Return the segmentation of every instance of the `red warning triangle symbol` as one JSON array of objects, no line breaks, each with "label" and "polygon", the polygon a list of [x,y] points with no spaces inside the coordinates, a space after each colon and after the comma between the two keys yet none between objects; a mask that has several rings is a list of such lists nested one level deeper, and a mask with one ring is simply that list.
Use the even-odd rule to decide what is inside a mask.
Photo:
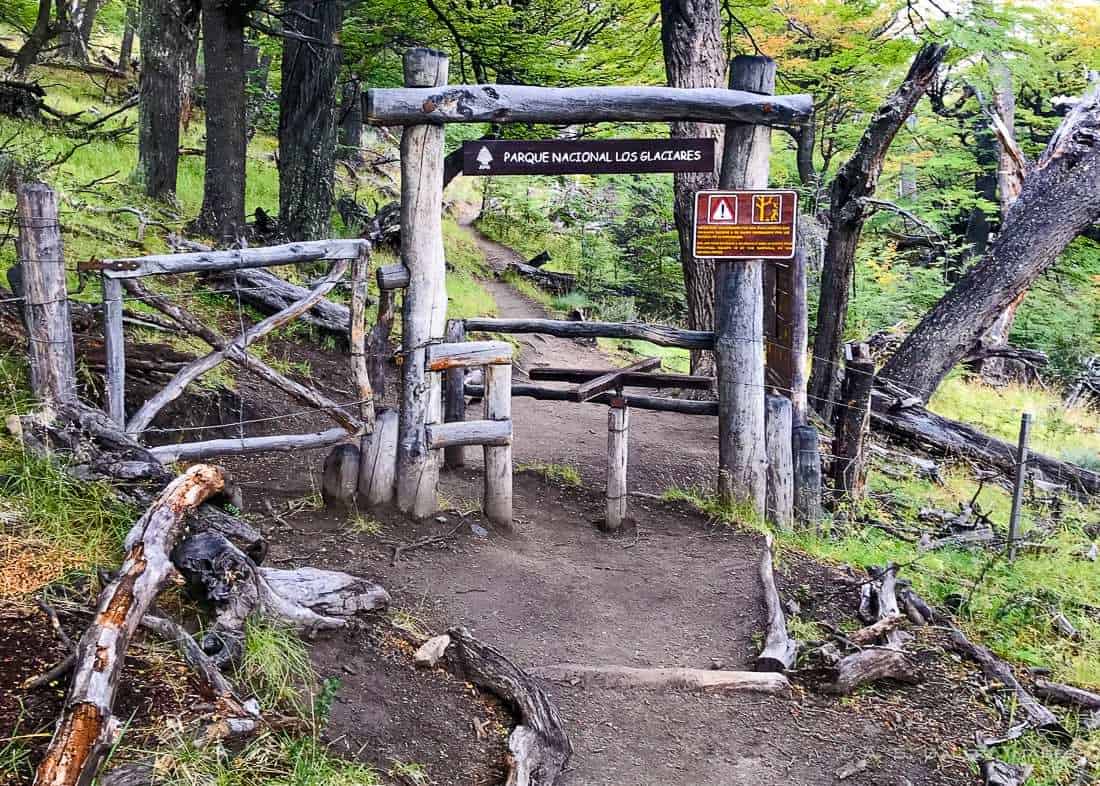
[{"label": "red warning triangle symbol", "polygon": [[714,223],[730,223],[735,221],[735,214],[731,199],[727,197],[712,197],[710,203],[710,221]]}]

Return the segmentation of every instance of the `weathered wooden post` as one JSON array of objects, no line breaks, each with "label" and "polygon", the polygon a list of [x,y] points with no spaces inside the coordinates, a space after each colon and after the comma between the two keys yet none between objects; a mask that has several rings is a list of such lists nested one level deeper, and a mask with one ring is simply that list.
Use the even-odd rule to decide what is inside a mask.
[{"label": "weathered wooden post", "polygon": [[1028,443],[1031,420],[1031,414],[1025,411],[1021,416],[1017,457],[1014,479],[1013,495],[1010,516],[1008,539],[1009,559],[1015,559],[1016,553],[1016,546],[1020,533],[1019,525],[1023,494],[1026,477],[1026,468],[1028,457]]},{"label": "weathered wooden post", "polygon": [[801,528],[812,526],[817,527],[821,519],[821,505],[822,485],[821,462],[818,431],[813,425],[803,424],[792,428],[792,456],[794,465],[793,478],[793,515],[796,525]]},{"label": "weathered wooden post", "polygon": [[[716,270],[716,314],[715,351],[717,366],[719,405],[719,494],[725,501],[747,503],[759,517],[764,517],[766,508],[765,409],[764,402],[765,370],[763,332],[763,288],[761,260],[732,260],[719,263]],[[770,126],[734,123],[727,125],[720,183],[721,189],[759,189],[768,185],[771,138]],[[774,93],[776,65],[769,57],[737,56],[730,64],[730,88],[769,95]]]},{"label": "weathered wooden post", "polygon": [[845,369],[840,405],[835,410],[832,476],[838,504],[857,501],[862,498],[866,479],[864,440],[870,420],[870,404],[875,372],[868,345],[862,342],[849,346],[850,352]]},{"label": "weathered wooden post", "polygon": [[32,389],[39,401],[62,401],[76,398],[75,357],[67,292],[66,273],[56,194],[49,186],[41,183],[27,183],[17,189],[16,207],[18,226],[17,257],[21,263]]},{"label": "weathered wooden post", "polygon": [[[465,367],[455,366],[444,372],[444,422],[461,422],[465,420],[465,410],[466,406],[464,388],[466,371]],[[454,469],[465,465],[465,446],[457,445],[444,448],[444,462],[446,467]],[[465,323],[461,320],[448,320],[446,327],[446,342],[457,343],[466,341]]]},{"label": "weathered wooden post", "polygon": [[107,411],[113,422],[125,426],[125,362],[123,312],[123,293],[121,280],[102,276],[105,364],[105,378]]},{"label": "weathered wooden post", "polygon": [[627,485],[629,410],[625,399],[618,394],[611,400],[608,412],[608,443],[605,528],[613,533],[621,528],[627,513],[628,492]]},{"label": "weathered wooden post", "polygon": [[793,407],[792,418],[795,425],[807,423],[808,403],[807,389],[808,379],[808,339],[807,262],[805,249],[799,246],[789,263],[787,284],[789,288],[789,299],[791,371],[790,398]]},{"label": "weathered wooden post", "polygon": [[791,530],[793,511],[792,409],[791,401],[785,397],[768,395],[766,399],[766,434],[767,472],[766,511],[768,519],[782,530]]},{"label": "weathered wooden post", "polygon": [[[397,504],[401,510],[417,518],[427,517],[436,511],[439,461],[426,442],[425,424],[439,420],[440,394],[439,374],[427,372],[425,365],[426,347],[431,341],[442,339],[447,306],[444,253],[442,238],[442,185],[444,162],[444,129],[443,124],[408,125],[403,132],[401,146],[401,258],[409,273],[409,283],[403,301],[402,388],[397,461]],[[406,51],[404,58],[405,86],[410,87],[438,87],[447,83],[448,59],[444,53],[425,48]]]},{"label": "weathered wooden post", "polygon": [[[484,445],[484,480],[483,509],[487,520],[495,525],[508,530],[514,529],[513,518],[513,489],[511,436],[504,444]],[[512,366],[508,364],[484,365],[485,390],[484,415],[487,421],[511,421],[511,386]]]}]

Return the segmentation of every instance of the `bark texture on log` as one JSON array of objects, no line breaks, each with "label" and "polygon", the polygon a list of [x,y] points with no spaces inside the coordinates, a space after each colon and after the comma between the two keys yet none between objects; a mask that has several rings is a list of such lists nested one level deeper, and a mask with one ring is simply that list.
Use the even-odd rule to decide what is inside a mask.
[{"label": "bark texture on log", "polygon": [[980,262],[969,270],[919,323],[885,365],[880,374],[915,397],[927,402],[949,371],[977,345],[981,337],[1011,303],[1031,286],[1037,277],[1053,265],[1070,242],[1100,219],[1100,145],[1095,144],[1100,132],[1100,89],[1095,89],[1078,103],[1055,132],[1041,158],[1025,179],[1021,193],[1008,212],[995,242]]},{"label": "bark texture on log", "polygon": [[827,421],[831,421],[832,403],[839,395],[841,353],[856,250],[867,213],[862,199],[873,196],[888,150],[895,136],[931,83],[947,52],[947,45],[927,44],[917,54],[902,84],[876,111],[850,159],[843,165],[830,186],[829,228],[821,279],[819,311],[809,386],[809,402]]},{"label": "bark texture on log", "polygon": [[851,357],[846,366],[839,405],[835,409],[832,474],[838,504],[855,504],[862,498],[866,483],[866,454],[864,443],[868,430],[870,415],[870,400],[874,383],[874,366],[867,344],[860,343],[853,346]]},{"label": "bark texture on log", "polygon": [[798,643],[789,637],[784,614],[775,579],[773,565],[774,544],[770,534],[765,534],[765,546],[761,559],[759,573],[763,587],[766,610],[766,632],[764,649],[756,660],[756,671],[782,672],[791,668],[794,664],[798,650]]},{"label": "bark texture on log", "polygon": [[452,641],[447,650],[447,661],[458,676],[496,695],[518,715],[519,724],[509,737],[509,771],[507,786],[553,786],[572,755],[573,750],[555,704],[538,683],[496,649],[478,641],[464,628],[454,628],[447,632]]},{"label": "bark texture on log", "polygon": [[[722,88],[726,67],[726,55],[722,44],[720,4],[717,0],[661,0],[661,31],[667,83],[675,88]],[[677,228],[688,310],[688,328],[701,331],[713,329],[715,314],[714,264],[712,260],[696,258],[693,253],[694,192],[715,188],[721,163],[717,155],[712,172],[674,174],[674,220]],[[723,136],[722,125],[680,121],[669,124],[672,138],[712,138],[720,146]],[[712,342],[709,346],[691,348],[691,373],[707,376],[714,375],[713,355],[696,350],[711,350]]]},{"label": "bark texture on log", "polygon": [[223,488],[224,478],[220,468],[197,464],[171,483],[131,530],[125,541],[126,557],[115,579],[101,592],[95,618],[78,643],[76,650],[76,665],[56,731],[35,776],[35,786],[73,786],[90,783],[104,755],[114,740],[120,725],[112,716],[112,705],[130,638],[157,595],[167,582],[172,570],[169,553],[182,532],[186,515]]},{"label": "bark texture on log", "polygon": [[[213,288],[224,290],[227,297],[239,297],[241,301],[256,308],[264,314],[276,313],[308,294],[308,289],[291,283],[266,270],[256,269],[219,273],[207,279]],[[349,310],[347,306],[324,298],[300,316],[300,320],[323,333],[335,337],[342,343],[348,338]]]},{"label": "bark texture on log", "polygon": [[905,654],[897,650],[876,648],[863,650],[846,657],[837,664],[835,681],[825,689],[829,692],[840,695],[848,695],[861,685],[885,679],[890,679],[911,684],[919,681],[914,665]]}]

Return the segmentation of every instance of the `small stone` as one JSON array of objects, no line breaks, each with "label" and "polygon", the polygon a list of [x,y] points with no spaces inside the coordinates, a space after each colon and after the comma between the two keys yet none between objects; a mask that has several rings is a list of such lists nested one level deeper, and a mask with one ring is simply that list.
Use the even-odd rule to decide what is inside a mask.
[{"label": "small stone", "polygon": [[447,521],[447,517],[443,515],[442,515],[435,517],[435,521],[439,523],[446,523]]},{"label": "small stone", "polygon": [[431,638],[427,641],[418,649],[414,655],[414,661],[417,666],[424,667],[434,667],[443,656],[451,640],[448,634],[442,634]]},{"label": "small stone", "polygon": [[835,774],[838,780],[844,780],[866,770],[869,766],[868,760],[863,758],[850,762],[837,770]]},{"label": "small stone", "polygon": [[487,529],[475,523],[471,522],[470,527],[472,533],[476,536],[480,538],[484,538],[488,537],[489,533]]},{"label": "small stone", "polygon": [[788,613],[793,616],[799,615],[801,611],[801,605],[793,598],[788,598],[784,604]]}]

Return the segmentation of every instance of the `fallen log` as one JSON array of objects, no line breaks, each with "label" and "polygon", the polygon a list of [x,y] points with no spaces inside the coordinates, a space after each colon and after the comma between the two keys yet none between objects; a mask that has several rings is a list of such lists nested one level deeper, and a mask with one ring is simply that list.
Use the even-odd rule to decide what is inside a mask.
[{"label": "fallen log", "polygon": [[452,642],[446,651],[447,663],[459,677],[494,694],[503,701],[518,715],[519,723],[509,737],[509,771],[506,786],[553,786],[572,755],[573,750],[556,707],[549,696],[536,681],[497,650],[476,640],[465,628],[452,628],[448,633]]},{"label": "fallen log", "polygon": [[790,690],[789,680],[782,673],[669,667],[642,668],[614,665],[587,665],[566,663],[537,667],[528,670],[533,675],[549,681],[579,683],[590,686],[647,690],[678,690],[720,692],[743,691],[785,696]]},{"label": "fallen log", "polygon": [[1041,697],[1061,705],[1072,706],[1091,711],[1100,710],[1100,694],[1072,686],[1041,679],[1037,679],[1034,684],[1035,693]]},{"label": "fallen log", "polygon": [[953,627],[951,633],[952,642],[955,649],[980,665],[987,679],[999,682],[1014,694],[1017,707],[1023,711],[1032,727],[1059,740],[1070,740],[1069,733],[1053,713],[1024,688],[1015,677],[1010,666],[995,656],[986,648],[972,642],[957,628]]},{"label": "fallen log", "polygon": [[1029,778],[1033,768],[1029,765],[1016,765],[994,760],[983,760],[980,764],[980,772],[985,786],[1023,786]]},{"label": "fallen log", "polygon": [[860,646],[872,645],[883,636],[896,629],[905,619],[904,615],[897,613],[893,613],[882,616],[875,622],[846,635],[846,639],[853,644]]},{"label": "fallen log", "polygon": [[842,659],[835,667],[836,676],[833,682],[824,689],[828,692],[839,695],[848,695],[861,685],[885,679],[890,679],[911,684],[919,683],[919,678],[914,665],[904,653],[894,649],[874,648],[859,651]]},{"label": "fallen log", "polygon": [[773,558],[774,544],[770,534],[765,534],[765,546],[761,558],[759,572],[763,587],[766,610],[766,632],[764,648],[756,660],[756,670],[763,672],[783,672],[793,667],[798,651],[798,642],[789,637],[782,606],[776,584],[773,567]]},{"label": "fallen log", "polygon": [[557,295],[563,295],[575,289],[576,276],[572,274],[549,271],[520,262],[511,262],[505,272],[514,274],[524,279],[532,282],[542,289]]},{"label": "fallen log", "polygon": [[34,783],[53,786],[74,786],[92,781],[105,753],[116,739],[120,725],[112,715],[113,702],[130,638],[159,592],[167,583],[173,571],[169,553],[182,532],[186,515],[224,487],[224,476],[219,468],[207,465],[196,465],[170,483],[130,531],[124,543],[127,555],[117,576],[100,594],[96,616],[77,644],[75,669],[56,730],[36,773]]},{"label": "fallen log", "polygon": [[[897,569],[895,565],[889,563],[883,573],[876,589],[878,602],[877,603],[879,622],[889,617],[900,616],[900,611],[896,595],[896,573]],[[894,626],[888,628],[886,634],[887,646],[893,649],[900,650],[904,640],[903,634]]]},{"label": "fallen log", "polygon": [[[208,276],[206,281],[229,296],[234,297],[268,315],[276,313],[307,296],[311,290],[291,283],[264,269],[242,269],[234,271],[225,271]],[[300,316],[301,321],[327,334],[346,340],[350,320],[349,307],[324,298]]]},{"label": "fallen log", "polygon": [[[872,426],[880,431],[888,433],[909,443],[929,447],[941,454],[966,457],[986,466],[996,468],[1010,477],[1014,474],[1017,457],[1017,446],[989,436],[968,425],[939,416],[920,406],[895,407],[896,399],[886,390],[875,390],[872,397]],[[1029,453],[1028,466],[1031,471],[1039,473],[1046,481],[1064,485],[1077,496],[1100,495],[1100,473],[1037,453]]]}]

